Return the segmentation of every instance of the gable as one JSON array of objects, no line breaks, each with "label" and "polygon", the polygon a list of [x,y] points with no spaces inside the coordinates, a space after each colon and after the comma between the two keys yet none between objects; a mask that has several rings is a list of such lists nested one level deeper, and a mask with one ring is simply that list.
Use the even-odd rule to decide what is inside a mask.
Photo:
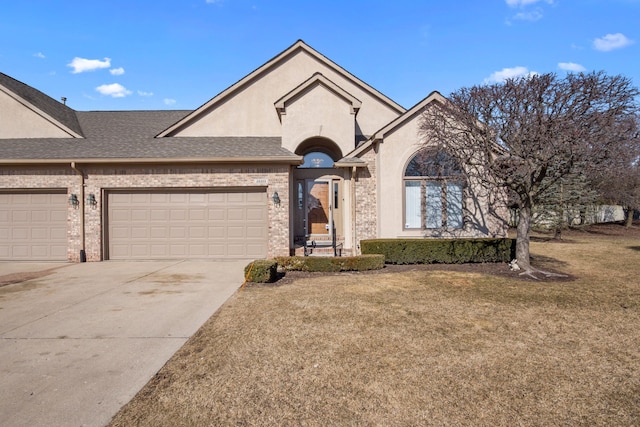
[{"label": "gable", "polygon": [[284,96],[318,73],[322,75],[363,103],[358,114],[358,126],[362,134],[370,134],[381,126],[404,112],[403,108],[374,89],[347,72],[299,40],[288,49],[209,101],[184,119],[163,132],[158,136],[281,136],[281,126],[278,114],[274,104]]},{"label": "gable", "polygon": [[0,138],[72,138],[82,137],[82,133],[75,113],[72,109],[37,90],[0,72],[0,114]]},{"label": "gable", "polygon": [[[378,130],[365,142],[347,155],[349,157],[358,157],[372,147],[374,143],[384,143],[392,139],[400,139],[402,143],[415,145],[421,143],[419,132],[419,122],[421,114],[428,105],[432,103],[442,103],[446,102],[446,98],[436,91],[434,91],[414,106],[385,125]],[[390,137],[397,133],[401,136],[392,138]]]},{"label": "gable", "polygon": [[295,152],[301,142],[314,137],[320,137],[329,139],[339,146],[341,152],[347,152],[354,148],[354,141],[356,117],[362,103],[356,98],[320,74],[317,74],[279,100],[275,104],[282,126],[282,141],[283,147]]}]

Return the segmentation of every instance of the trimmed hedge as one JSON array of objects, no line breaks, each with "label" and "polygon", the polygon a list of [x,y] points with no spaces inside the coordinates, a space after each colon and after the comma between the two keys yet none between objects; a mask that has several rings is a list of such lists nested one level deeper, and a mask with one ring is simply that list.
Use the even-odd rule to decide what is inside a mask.
[{"label": "trimmed hedge", "polygon": [[364,271],[384,268],[385,260],[384,255],[378,254],[370,254],[365,255],[346,257],[304,257],[300,256],[276,257],[275,261],[287,271],[329,272],[352,271]]},{"label": "trimmed hedge", "polygon": [[466,263],[507,262],[515,258],[515,239],[497,239],[487,238],[485,239],[374,239],[361,241],[361,249],[363,254],[384,254],[386,263],[393,264]]},{"label": "trimmed hedge", "polygon": [[247,282],[264,283],[270,283],[275,281],[277,277],[277,262],[273,260],[256,260],[248,264],[244,269],[244,276]]}]

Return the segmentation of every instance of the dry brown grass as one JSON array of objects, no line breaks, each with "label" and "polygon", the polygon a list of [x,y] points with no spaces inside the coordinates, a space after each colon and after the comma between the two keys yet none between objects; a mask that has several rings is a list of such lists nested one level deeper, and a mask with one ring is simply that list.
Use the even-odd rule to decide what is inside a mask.
[{"label": "dry brown grass", "polygon": [[640,232],[635,235],[619,236],[588,233],[567,233],[563,244],[537,239],[531,244],[538,265],[571,274],[574,280],[536,282],[521,280],[510,274],[493,275],[471,271],[441,271],[431,268],[374,274],[348,274],[306,277],[276,286],[251,286],[233,296],[114,419],[113,426],[298,425],[640,425]]}]

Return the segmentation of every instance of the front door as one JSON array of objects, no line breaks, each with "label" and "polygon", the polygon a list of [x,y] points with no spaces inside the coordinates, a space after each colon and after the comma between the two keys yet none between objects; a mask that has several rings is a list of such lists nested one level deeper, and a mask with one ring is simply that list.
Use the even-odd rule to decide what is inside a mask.
[{"label": "front door", "polygon": [[329,182],[323,181],[312,181],[307,181],[306,205],[306,209],[308,232],[311,235],[330,235],[331,223],[330,188]]}]

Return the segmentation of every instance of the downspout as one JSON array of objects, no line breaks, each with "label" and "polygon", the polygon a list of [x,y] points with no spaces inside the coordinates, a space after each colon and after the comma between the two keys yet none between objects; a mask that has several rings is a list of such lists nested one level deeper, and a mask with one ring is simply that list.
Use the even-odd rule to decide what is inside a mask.
[{"label": "downspout", "polygon": [[79,196],[80,222],[81,247],[80,254],[80,262],[86,262],[85,239],[85,178],[84,174],[81,170],[77,168],[75,162],[71,162],[71,168],[78,173],[81,177],[80,198]]}]

